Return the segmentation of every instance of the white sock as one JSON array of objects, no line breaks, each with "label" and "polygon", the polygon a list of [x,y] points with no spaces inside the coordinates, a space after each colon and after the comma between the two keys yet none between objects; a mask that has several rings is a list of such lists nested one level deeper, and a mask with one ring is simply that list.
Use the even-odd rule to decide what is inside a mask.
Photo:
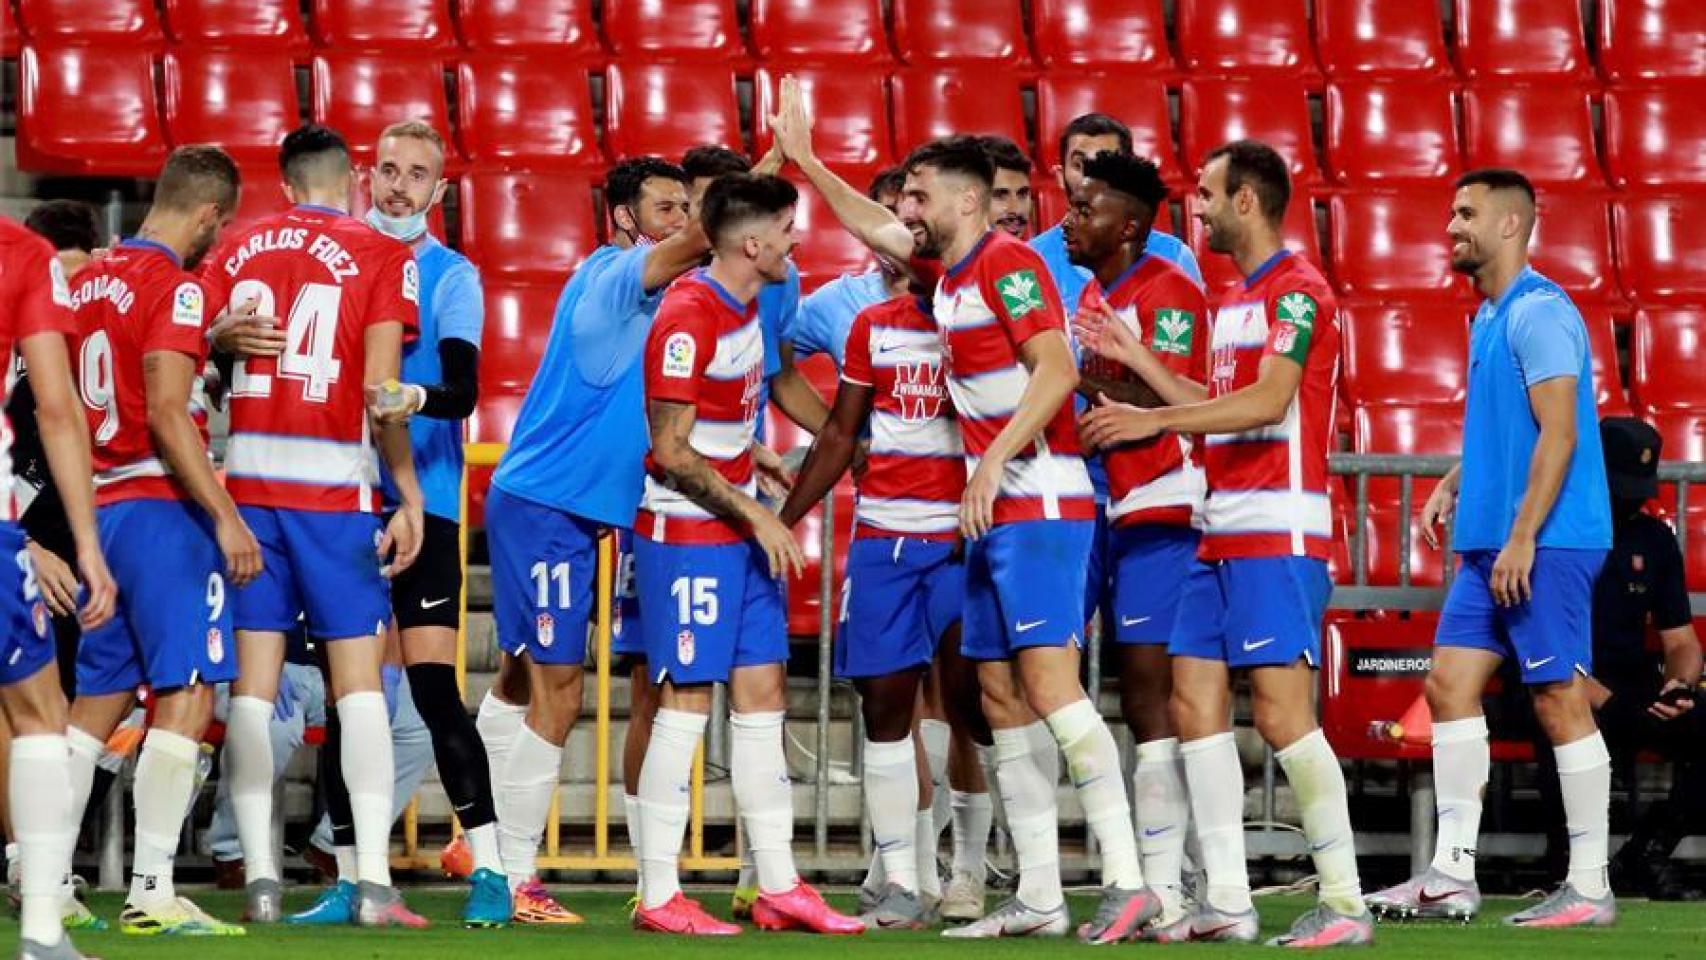
[{"label": "white sock", "polygon": [[1045,719],[1066,761],[1088,825],[1098,842],[1102,861],[1102,884],[1129,891],[1140,890],[1145,884],[1117,746],[1109,729],[1088,697],[1060,708]]},{"label": "white sock", "polygon": [[[638,796],[634,793],[625,792],[623,799],[624,813],[630,848],[636,862],[636,877],[635,881],[636,893],[640,891],[640,859],[641,843],[640,839],[641,819]],[[634,790],[638,790],[638,783],[631,785]]]},{"label": "white sock", "polygon": [[[765,893],[786,893],[798,883],[792,854],[793,810],[783,742],[783,711],[752,713],[731,712],[731,786],[757,874],[758,888]],[[912,762],[908,741],[908,763]]]},{"label": "white sock", "polygon": [[1321,730],[1317,728],[1275,755],[1299,804],[1302,822],[1318,877],[1320,900],[1340,913],[1359,917],[1366,908],[1362,899],[1346,786],[1341,766]]},{"label": "white sock", "polygon": [[65,736],[69,755],[68,778],[71,799],[70,820],[73,830],[80,829],[92,792],[93,779],[105,750],[104,742],[75,726],[68,726]]},{"label": "white sock", "polygon": [[694,758],[709,717],[704,715],[660,707],[656,714],[637,787],[636,808],[641,828],[637,835],[638,857],[642,903],[648,910],[664,905],[679,892],[678,858],[690,815],[690,793]]},{"label": "white sock", "polygon": [[1059,785],[1061,774],[1061,748],[1054,734],[1044,720],[1039,720],[1021,729],[1027,738],[1028,747],[1035,765],[1051,789]]},{"label": "white sock", "polygon": [[146,906],[174,900],[173,861],[188,806],[195,786],[195,772],[200,753],[199,743],[176,733],[155,727],[145,735],[135,772],[133,790],[135,813],[135,850],[128,904]]},{"label": "white sock", "polygon": [[919,723],[918,734],[932,786],[932,811],[935,836],[932,843],[932,849],[950,822],[947,770],[951,729],[946,722],[932,719],[921,719]]},{"label": "white sock", "polygon": [[361,691],[347,694],[336,701],[336,708],[343,735],[340,750],[342,771],[348,792],[355,838],[358,877],[361,881],[388,887],[391,883],[389,866],[390,830],[394,819],[393,800],[395,769],[389,718],[383,693],[379,691]]},{"label": "white sock", "polygon": [[465,831],[466,840],[472,857],[475,871],[489,870],[497,874],[504,874],[503,865],[500,852],[496,825],[493,821]]},{"label": "white sock", "polygon": [[1432,744],[1437,813],[1437,842],[1432,867],[1465,883],[1475,880],[1476,851],[1484,794],[1490,771],[1490,750],[1488,728],[1484,715],[1459,720],[1434,722]]},{"label": "white sock", "polygon": [[936,854],[939,835],[933,806],[915,811],[915,837],[913,847],[915,868],[918,881],[918,890],[923,896],[941,899],[941,879],[937,869]]},{"label": "white sock", "polygon": [[1232,732],[1224,732],[1181,744],[1192,814],[1197,824],[1208,887],[1206,899],[1212,907],[1225,912],[1240,913],[1252,909],[1243,831],[1243,774]]},{"label": "white sock", "polygon": [[986,877],[985,860],[994,818],[993,802],[990,793],[967,793],[951,790],[950,804],[952,819],[952,873],[965,873],[980,879]]},{"label": "white sock", "polygon": [[910,736],[904,739],[890,742],[866,741],[864,745],[864,790],[867,814],[871,825],[873,841],[881,861],[884,883],[893,883],[914,894],[919,890],[918,861],[916,851],[919,788],[914,742]]},{"label": "white sock", "polygon": [[19,850],[20,937],[48,946],[56,945],[63,935],[61,923],[61,884],[70,870],[71,853],[76,839],[76,823],[70,819],[71,799],[67,737],[56,734],[16,736],[11,743],[9,782],[7,788],[13,829]]},{"label": "white sock", "polygon": [[861,881],[860,886],[863,891],[879,892],[888,880],[883,864],[881,848],[874,845],[865,876]]},{"label": "white sock", "polygon": [[740,848],[736,889],[743,891],[755,891],[758,886],[757,871],[750,844],[750,838],[744,838]]},{"label": "white sock", "polygon": [[1032,753],[1028,728],[994,730],[996,779],[1007,818],[1020,874],[1017,896],[1028,907],[1041,911],[1053,910],[1064,901],[1060,880],[1057,813],[1054,787],[1042,774]]},{"label": "white sock", "polygon": [[548,742],[523,723],[510,747],[501,783],[495,798],[498,811],[500,855],[512,890],[526,883],[535,874],[538,848],[543,836],[552,799],[558,784],[562,757],[562,748]]},{"label": "white sock", "polygon": [[1132,798],[1144,877],[1168,906],[1176,906],[1168,897],[1177,898],[1181,887],[1185,846],[1190,811],[1178,738],[1167,738],[1137,744],[1136,762],[1132,780]]},{"label": "white sock", "polygon": [[511,747],[524,721],[527,707],[511,704],[499,698],[489,689],[478,708],[475,725],[487,753],[493,796],[497,796]]},{"label": "white sock", "polygon": [[1610,758],[1601,733],[1596,730],[1593,734],[1554,748],[1569,838],[1570,858],[1567,880],[1582,896],[1596,899],[1606,896],[1609,891],[1607,875],[1609,822]]},{"label": "white sock", "polygon": [[337,868],[339,881],[354,884],[359,883],[359,872],[355,846],[334,846],[333,853]]},{"label": "white sock", "polygon": [[[273,765],[270,724],[274,707],[271,701],[249,696],[232,696],[229,704],[226,733],[225,774],[229,779],[228,791],[244,857],[246,878],[249,883],[265,879],[277,881],[280,877],[272,834]],[[388,766],[384,774],[389,778],[392,772]],[[388,731],[388,722],[381,727]]]}]

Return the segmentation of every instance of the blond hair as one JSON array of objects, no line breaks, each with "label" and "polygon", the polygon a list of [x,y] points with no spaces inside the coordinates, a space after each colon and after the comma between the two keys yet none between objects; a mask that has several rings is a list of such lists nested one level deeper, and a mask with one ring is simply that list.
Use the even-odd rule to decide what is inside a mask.
[{"label": "blond hair", "polygon": [[388,125],[380,134],[380,140],[391,138],[410,138],[430,143],[437,149],[441,157],[447,154],[446,142],[441,134],[429,124],[420,120],[405,120]]}]

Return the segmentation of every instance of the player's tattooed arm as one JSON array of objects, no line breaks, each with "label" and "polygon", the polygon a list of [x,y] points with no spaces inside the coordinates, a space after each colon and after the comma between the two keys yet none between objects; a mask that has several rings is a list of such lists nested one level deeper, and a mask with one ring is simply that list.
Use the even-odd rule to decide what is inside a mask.
[{"label": "player's tattooed arm", "polygon": [[794,486],[779,514],[783,523],[791,528],[827,495],[853,462],[858,447],[860,432],[870,413],[874,392],[872,386],[842,380],[837,393],[835,403],[823,428],[817,435],[800,470]]}]

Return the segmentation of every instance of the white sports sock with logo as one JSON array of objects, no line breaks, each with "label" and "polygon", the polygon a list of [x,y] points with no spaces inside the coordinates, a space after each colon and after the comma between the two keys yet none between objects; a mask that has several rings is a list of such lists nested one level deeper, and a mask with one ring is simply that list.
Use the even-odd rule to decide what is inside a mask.
[{"label": "white sports sock with logo", "polygon": [[195,784],[196,765],[200,757],[200,743],[176,733],[155,727],[146,734],[136,767],[133,788],[136,830],[132,878],[127,902],[133,906],[145,907],[173,901],[176,897],[173,873],[173,860]]},{"label": "white sports sock with logo", "polygon": [[375,690],[351,692],[338,699],[336,705],[342,738],[340,749],[341,767],[348,793],[355,838],[358,875],[363,882],[389,887],[391,883],[389,864],[390,830],[395,817],[393,806],[395,767],[389,715],[383,692]]},{"label": "white sports sock with logo", "polygon": [[915,849],[919,791],[915,750],[912,738],[889,742],[866,741],[864,745],[864,787],[867,814],[871,825],[873,841],[882,866],[883,884],[893,883],[910,892],[918,892],[919,879]]},{"label": "white sports sock with logo", "polygon": [[500,788],[494,796],[498,813],[500,854],[512,892],[529,881],[535,873],[538,851],[560,775],[562,748],[545,740],[523,722],[510,748]]},{"label": "white sports sock with logo", "polygon": [[1133,892],[1145,885],[1117,747],[1110,730],[1091,701],[1087,697],[1059,709],[1045,719],[1065,758],[1088,825],[1100,845],[1103,885]]},{"label": "white sports sock with logo", "polygon": [[690,815],[690,797],[693,761],[708,720],[706,715],[660,707],[657,712],[638,783],[636,809],[641,826],[636,836],[642,905],[651,910],[666,904],[680,891],[678,865],[680,851]]},{"label": "white sports sock with logo", "polygon": [[1190,810],[1179,743],[1175,737],[1139,743],[1136,748],[1136,763],[1132,779],[1133,788],[1132,801],[1144,876],[1154,890],[1172,907],[1180,894],[1186,838]]},{"label": "white sports sock with logo", "polygon": [[1596,899],[1609,894],[1607,874],[1611,767],[1609,755],[1601,733],[1596,730],[1594,734],[1554,748],[1569,838],[1570,856],[1568,882],[1583,896]]},{"label": "white sports sock with logo", "polygon": [[1475,880],[1476,850],[1485,788],[1490,774],[1490,748],[1487,723],[1483,715],[1452,721],[1435,721],[1432,733],[1432,750],[1436,791],[1437,831],[1436,850],[1432,863],[1434,868],[1466,884]]},{"label": "white sports sock with logo", "polygon": [[1206,902],[1215,909],[1230,913],[1240,913],[1252,909],[1243,830],[1244,783],[1242,770],[1233,734],[1229,731],[1181,743],[1192,814],[1198,827],[1204,869],[1207,875]]},{"label": "white sports sock with logo", "polygon": [[981,880],[986,876],[985,862],[994,820],[994,809],[991,793],[967,793],[952,790],[950,801],[952,821],[952,873],[957,874],[964,873]]},{"label": "white sports sock with logo", "polygon": [[783,737],[784,712],[731,712],[731,786],[756,870],[758,886],[762,893],[782,894],[792,890],[799,880],[792,854],[793,810]]},{"label": "white sports sock with logo", "polygon": [[1341,766],[1321,730],[1317,728],[1275,754],[1297,799],[1305,833],[1320,882],[1320,900],[1340,913],[1359,917],[1366,909],[1362,899],[1346,786]]},{"label": "white sports sock with logo", "polygon": [[1028,728],[993,730],[996,770],[996,780],[1006,815],[1020,874],[1017,898],[1033,910],[1050,911],[1060,906],[1064,899],[1060,880],[1057,809],[1054,787],[1043,776],[1032,753]]},{"label": "white sports sock with logo", "polygon": [[48,946],[57,945],[63,936],[61,920],[61,883],[70,870],[77,826],[72,820],[67,738],[55,733],[16,736],[11,743],[11,768],[7,790],[13,830],[19,850],[20,937]]},{"label": "white sports sock with logo", "polygon": [[229,702],[224,759],[224,774],[229,780],[228,792],[244,857],[247,882],[280,878],[272,831],[273,763],[270,726],[273,710],[272,701],[248,696],[232,696]]}]

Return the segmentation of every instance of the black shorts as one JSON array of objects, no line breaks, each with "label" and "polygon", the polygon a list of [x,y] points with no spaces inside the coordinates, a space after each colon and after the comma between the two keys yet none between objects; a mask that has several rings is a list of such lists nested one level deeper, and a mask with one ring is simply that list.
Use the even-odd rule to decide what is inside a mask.
[{"label": "black shorts", "polygon": [[429,513],[425,517],[424,533],[421,550],[414,563],[393,580],[391,594],[394,615],[400,630],[422,627],[444,627],[455,629],[459,625],[462,570],[459,537],[459,524]]}]

